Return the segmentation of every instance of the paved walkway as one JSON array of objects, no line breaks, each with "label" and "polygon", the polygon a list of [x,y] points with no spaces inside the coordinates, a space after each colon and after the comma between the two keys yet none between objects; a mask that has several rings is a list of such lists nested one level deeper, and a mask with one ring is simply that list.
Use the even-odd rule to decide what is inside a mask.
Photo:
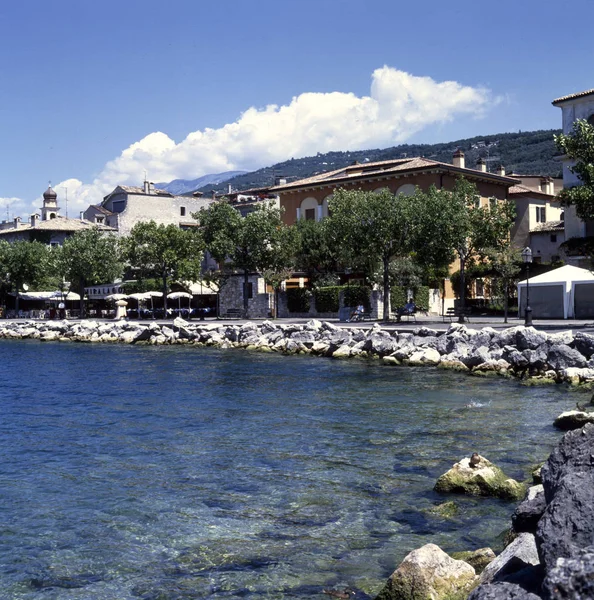
[{"label": "paved walkway", "polygon": [[[340,322],[336,319],[324,319],[341,327],[353,327],[367,329],[378,323],[385,329],[407,332],[423,326],[439,330],[446,330],[452,324],[447,316],[445,320],[440,316],[431,316],[417,315],[416,321],[405,319],[401,322],[391,322],[385,325],[380,321],[366,321],[354,323]],[[537,329],[547,331],[582,330],[594,330],[594,321],[590,320],[562,319],[534,319],[533,326]],[[507,325],[501,316],[471,316],[471,321],[464,324],[468,327],[474,329],[480,329],[487,326],[498,330],[525,324],[523,319],[509,318]],[[247,321],[240,319],[224,319],[208,318],[203,321],[194,318],[190,323],[201,324],[222,324],[241,325]],[[278,324],[304,324],[310,320],[309,318],[284,318],[273,321]],[[136,320],[132,321],[144,324],[155,322],[161,325],[172,325],[172,319],[167,320]],[[4,323],[13,323],[29,321],[34,319],[0,319],[0,326]],[[113,319],[93,319],[88,319],[107,323],[114,322]],[[253,322],[261,322],[265,319],[252,319]],[[76,322],[80,319],[70,319],[69,322]]]}]

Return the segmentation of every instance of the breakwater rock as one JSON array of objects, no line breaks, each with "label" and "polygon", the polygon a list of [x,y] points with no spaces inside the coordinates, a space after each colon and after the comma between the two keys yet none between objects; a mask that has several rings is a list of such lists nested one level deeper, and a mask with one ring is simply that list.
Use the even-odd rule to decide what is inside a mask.
[{"label": "breakwater rock", "polygon": [[200,345],[268,350],[290,354],[305,353],[342,358],[358,356],[382,358],[386,364],[437,365],[479,372],[496,371],[574,381],[594,379],[594,336],[578,333],[574,336],[569,332],[549,335],[531,328],[520,326],[499,331],[489,328],[474,330],[454,323],[445,332],[422,327],[410,333],[401,333],[385,330],[376,324],[371,329],[343,328],[327,322],[312,320],[305,324],[279,324],[268,321],[261,323],[247,322],[240,325],[194,323],[176,319],[170,324],[165,324],[119,321],[114,322],[80,321],[29,321],[22,323],[7,322],[0,325],[0,338],[32,338],[44,340],[66,340],[84,342],[109,342],[163,344],[190,343]]},{"label": "breakwater rock", "polygon": [[304,324],[285,324],[266,321],[259,323],[251,322],[235,325],[218,323],[188,322],[179,318],[166,324],[120,321],[111,322],[83,321],[51,321],[1,322],[0,338],[23,339],[33,338],[48,341],[104,342],[164,344],[189,344],[279,352],[289,354],[312,354],[336,358],[365,357],[380,358],[386,365],[433,365],[481,374],[505,374],[522,377],[533,377],[543,381],[579,383],[594,380],[594,335],[571,331],[549,334],[530,327],[517,326],[498,331],[489,327],[474,331],[461,324],[453,324],[445,331],[422,327],[406,333],[387,330],[376,324],[370,329],[340,327],[331,323],[312,320]]},{"label": "breakwater rock", "polygon": [[[512,518],[513,539],[496,558],[488,549],[480,549],[481,563],[473,562],[476,553],[454,553],[455,560],[448,560],[439,547],[429,544],[409,554],[388,580],[376,600],[497,600],[591,600],[594,596],[594,457],[594,424],[587,424],[581,429],[567,432],[541,469],[542,483],[529,488],[524,501],[519,504]],[[464,569],[460,567],[460,559],[469,564]]]}]

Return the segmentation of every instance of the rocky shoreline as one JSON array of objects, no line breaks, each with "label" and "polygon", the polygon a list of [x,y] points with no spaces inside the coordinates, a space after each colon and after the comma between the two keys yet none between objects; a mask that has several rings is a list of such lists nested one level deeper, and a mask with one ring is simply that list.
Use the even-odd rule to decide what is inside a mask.
[{"label": "rocky shoreline", "polygon": [[408,554],[391,576],[376,600],[589,600],[594,598],[594,439],[594,424],[587,424],[583,428],[566,433],[540,471],[541,483],[530,487],[523,502],[517,507],[512,517],[511,543],[496,557],[489,548],[449,555],[434,544],[428,544]]},{"label": "rocky shoreline", "polygon": [[251,350],[289,354],[309,354],[343,359],[353,357],[381,359],[387,365],[430,365],[485,375],[495,374],[534,379],[542,382],[580,384],[594,381],[594,335],[582,332],[565,331],[551,334],[529,327],[517,326],[498,331],[488,326],[478,331],[456,323],[444,331],[423,327],[405,333],[385,330],[377,323],[370,329],[339,327],[331,323],[312,320],[304,324],[285,324],[266,321],[261,323],[249,322],[238,325],[190,322],[177,318],[171,323],[165,324],[122,321],[102,322],[87,320],[78,322],[54,321],[5,322],[0,324],[0,339],[37,339],[43,341],[57,341],[164,345],[169,344],[186,344],[224,348],[244,348]]}]

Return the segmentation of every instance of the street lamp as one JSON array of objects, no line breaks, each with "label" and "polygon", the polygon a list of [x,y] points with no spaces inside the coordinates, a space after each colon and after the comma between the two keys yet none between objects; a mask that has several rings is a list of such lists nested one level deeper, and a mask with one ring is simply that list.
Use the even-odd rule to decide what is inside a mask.
[{"label": "street lamp", "polygon": [[525,319],[525,326],[532,326],[532,310],[530,306],[529,291],[529,266],[532,261],[532,251],[530,247],[525,247],[521,254],[523,262],[526,266],[526,296]]}]

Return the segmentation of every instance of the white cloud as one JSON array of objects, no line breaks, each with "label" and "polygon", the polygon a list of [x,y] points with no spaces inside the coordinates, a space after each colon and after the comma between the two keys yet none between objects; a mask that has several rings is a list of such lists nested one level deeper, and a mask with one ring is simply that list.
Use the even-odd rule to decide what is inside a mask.
[{"label": "white cloud", "polygon": [[455,81],[437,82],[429,77],[419,77],[384,65],[373,72],[369,96],[359,97],[352,93],[335,92],[325,93],[302,93],[285,106],[271,105],[261,108],[250,107],[234,122],[219,128],[192,132],[179,144],[161,132],[151,133],[126,149],[117,157],[107,163],[94,181],[87,184],[72,178],[56,185],[64,215],[63,187],[68,186],[69,216],[76,216],[91,203],[97,203],[117,185],[141,185],[146,170],[151,181],[167,181],[178,178],[192,179],[208,173],[239,169],[252,170],[291,158],[335,150],[350,150],[386,146],[401,143],[429,125],[447,122],[462,116],[481,117],[486,110],[498,102],[486,88],[465,86]]}]

